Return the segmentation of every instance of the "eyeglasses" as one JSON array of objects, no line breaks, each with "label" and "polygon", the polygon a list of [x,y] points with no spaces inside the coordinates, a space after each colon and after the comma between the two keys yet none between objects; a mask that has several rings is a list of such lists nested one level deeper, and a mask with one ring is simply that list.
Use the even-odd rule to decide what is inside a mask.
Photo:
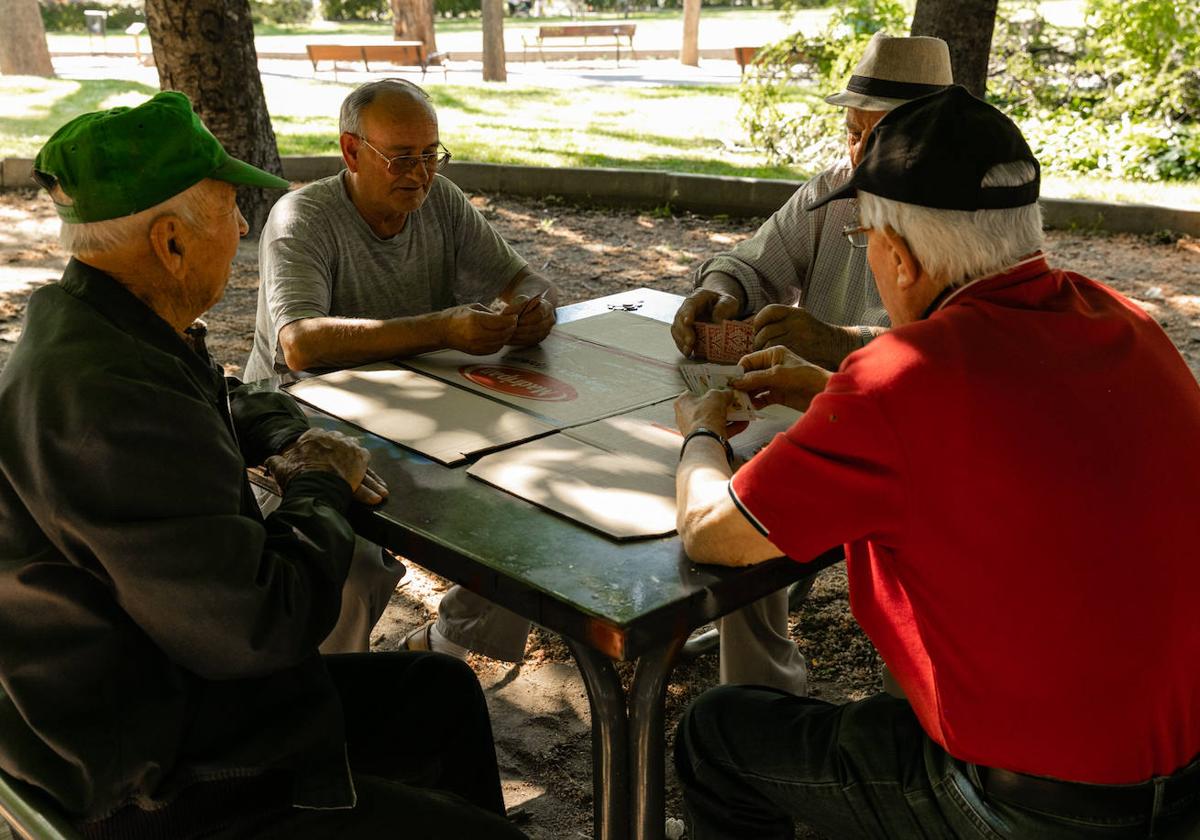
[{"label": "eyeglasses", "polygon": [[842,232],[852,247],[860,249],[868,247],[868,238],[867,233],[873,228],[859,225],[849,225],[844,227]]},{"label": "eyeglasses", "polygon": [[387,173],[397,175],[406,174],[415,170],[418,165],[423,166],[426,172],[435,171],[447,165],[451,158],[451,152],[439,143],[439,152],[417,155],[400,155],[389,157],[380,151],[360,135],[354,135],[366,146],[377,154],[385,161]]}]

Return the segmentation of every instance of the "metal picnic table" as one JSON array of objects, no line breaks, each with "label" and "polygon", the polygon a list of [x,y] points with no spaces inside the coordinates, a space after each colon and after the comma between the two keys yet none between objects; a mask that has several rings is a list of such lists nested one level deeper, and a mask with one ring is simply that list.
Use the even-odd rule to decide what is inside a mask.
[{"label": "metal picnic table", "polygon": [[[686,556],[677,536],[619,542],[466,475],[466,464],[453,469],[313,410],[313,424],[350,433],[371,451],[372,468],[387,481],[391,495],[380,508],[355,508],[351,522],[360,534],[563,637],[578,665],[588,693],[592,725],[595,840],[662,840],[665,823],[664,699],[668,679],[677,654],[692,630],[843,558],[840,546],[805,565],[783,557],[741,569],[694,565]],[[620,308],[670,323],[682,298],[650,289],[636,289],[558,309],[559,324]],[[613,660],[636,662],[629,693],[624,690]]]}]

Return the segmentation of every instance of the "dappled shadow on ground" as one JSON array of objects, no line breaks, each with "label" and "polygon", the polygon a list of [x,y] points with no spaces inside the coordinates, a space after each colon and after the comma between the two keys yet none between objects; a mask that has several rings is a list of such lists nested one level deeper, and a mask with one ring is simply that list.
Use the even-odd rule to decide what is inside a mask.
[{"label": "dappled shadow on ground", "polygon": [[[564,304],[643,286],[684,294],[690,287],[688,276],[705,257],[730,247],[754,231],[756,222],[670,214],[668,207],[654,212],[584,209],[549,200],[538,201],[497,196],[474,196],[471,201],[529,263],[560,286]],[[524,803],[531,819],[520,827],[535,839],[591,836],[590,736],[586,696],[565,645],[553,635],[534,630],[521,669],[473,655],[470,661],[486,687],[509,804]],[[1048,239],[1051,264],[1080,272],[1121,290],[1160,322],[1196,373],[1200,374],[1200,243],[1055,231]],[[878,687],[878,659],[849,615],[844,571],[836,567],[821,574],[806,610],[791,615],[793,633],[811,664],[810,682],[818,696],[835,701],[864,696]],[[66,259],[54,241],[57,226],[50,203],[30,192],[0,193],[0,367],[17,339],[29,290],[57,277]],[[236,262],[224,300],[206,316],[210,327],[209,348],[231,373],[239,373],[251,347],[258,287],[257,258],[253,243],[245,243]],[[414,567],[398,590],[372,640],[377,650],[397,649],[404,633],[432,616],[447,583]],[[667,692],[667,733],[672,742],[675,724],[688,702],[717,681],[716,656],[678,665]],[[678,790],[668,770],[668,814],[680,815]],[[631,679],[631,665],[618,666],[625,681]]]}]

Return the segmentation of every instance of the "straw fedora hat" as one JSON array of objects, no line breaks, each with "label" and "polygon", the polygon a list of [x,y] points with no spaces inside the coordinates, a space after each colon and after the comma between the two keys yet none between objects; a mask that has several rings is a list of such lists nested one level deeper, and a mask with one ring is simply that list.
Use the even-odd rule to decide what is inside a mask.
[{"label": "straw fedora hat", "polygon": [[846,86],[846,90],[826,97],[825,101],[831,104],[867,110],[889,110],[913,99],[939,91],[954,83],[947,43],[939,38],[926,36],[892,37],[879,32],[872,37]]}]

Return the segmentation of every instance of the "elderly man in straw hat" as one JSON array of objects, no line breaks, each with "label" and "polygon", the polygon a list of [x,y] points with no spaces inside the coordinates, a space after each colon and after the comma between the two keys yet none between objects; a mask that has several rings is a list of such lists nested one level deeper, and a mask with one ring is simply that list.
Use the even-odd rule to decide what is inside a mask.
[{"label": "elderly man in straw hat", "polygon": [[[20,431],[0,441],[0,768],[48,792],[77,823],[84,838],[285,837],[518,837],[505,820],[486,704],[472,671],[452,658],[426,653],[320,657],[316,647],[336,621],[355,536],[344,517],[353,495],[374,502],[387,490],[368,477],[366,450],[341,435],[311,429],[287,396],[238,388],[185,334],[193,319],[221,299],[245,221],[235,203],[236,184],[285,189],[288,183],[229,156],[179,93],[165,92],[138,106],[85,114],[56,131],[35,159],[36,178],[50,191],[63,222],[61,241],[73,255],[60,281],[31,295],[23,334],[0,378],[0,416]],[[282,504],[263,520],[246,481],[245,466],[265,462],[283,488]],[[403,722],[418,716],[424,726],[410,730]]]},{"label": "elderly man in straw hat", "polygon": [[[849,246],[841,231],[857,219],[854,199],[835,202],[812,213],[803,208],[816,197],[845,185],[859,162],[873,127],[887,112],[901,104],[939,90],[952,83],[948,46],[941,39],[928,37],[891,37],[879,32],[872,39],[843,91],[826,97],[826,102],[846,108],[848,157],[804,184],[751,238],[701,264],[694,277],[696,291],[683,302],[674,319],[672,334],[680,351],[689,356],[696,347],[695,322],[754,317],[754,347],[784,346],[813,362],[834,370],[844,357],[884,331],[889,320],[862,252]],[[788,598],[784,590],[720,620],[720,681],[770,685],[799,694],[807,693],[806,665],[788,631]]]},{"label": "elderly man in straw hat", "polygon": [[1094,838],[1196,837],[1200,827],[1200,624],[1197,620],[1200,467],[1200,386],[1157,322],[1112,290],[1077,274],[1049,267],[1042,252],[1038,165],[1017,127],[994,108],[956,87],[897,108],[878,123],[852,179],[808,206],[858,195],[860,219],[845,235],[868,259],[894,329],[848,357],[834,375],[776,346],[744,357],[748,375],[732,384],[765,400],[807,409],[804,417],[732,476],[723,445],[729,390],[677,401],[676,412],[685,439],[678,476],[679,530],[689,556],[700,562],[743,566],[783,554],[802,560],[845,542],[852,610],[907,693],[909,703],[884,694],[840,706],[756,686],[718,688],[700,697],[679,725],[675,754],[693,840],[792,838],[795,819],[831,838]]}]

